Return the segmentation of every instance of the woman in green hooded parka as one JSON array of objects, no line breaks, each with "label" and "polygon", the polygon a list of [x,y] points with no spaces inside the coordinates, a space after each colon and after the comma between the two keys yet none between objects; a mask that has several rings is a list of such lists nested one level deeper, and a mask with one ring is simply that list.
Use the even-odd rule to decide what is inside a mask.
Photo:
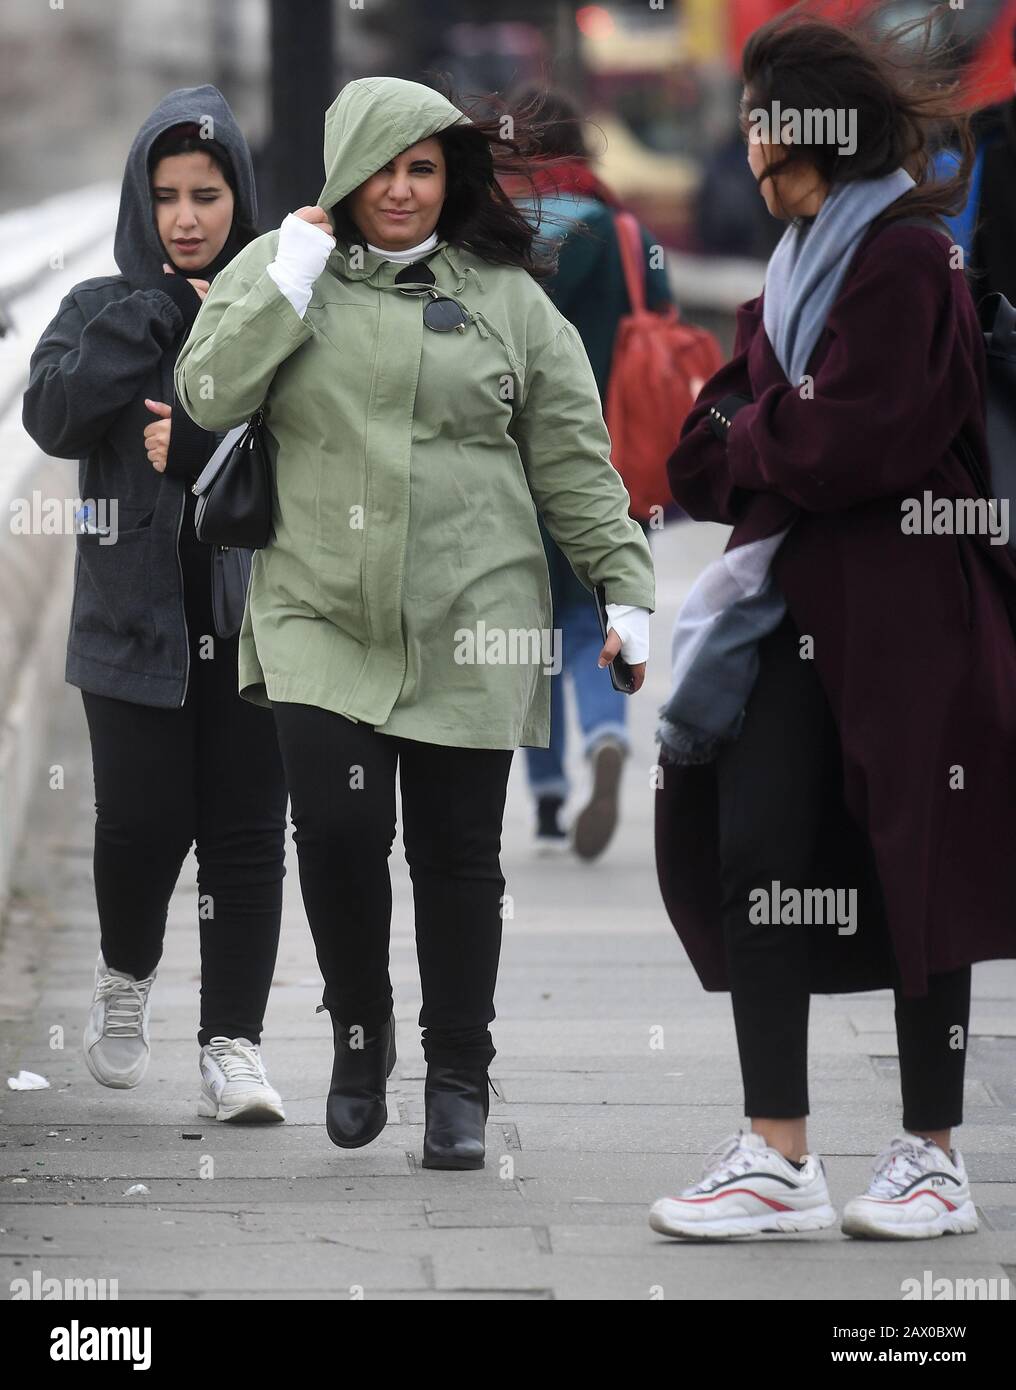
[{"label": "woman in green hooded parka", "polygon": [[587,590],[604,584],[610,628],[600,664],[621,653],[642,686],[655,593],[651,556],[611,457],[596,385],[579,337],[540,287],[533,229],[499,188],[495,169],[524,166],[527,151],[519,127],[492,116],[471,118],[429,87],[386,77],[349,82],[325,115],[325,184],[318,199],[248,245],[215,280],[177,362],[178,403],[205,429],[233,428],[262,406],[273,480],[274,534],[255,559],[240,641],[239,685],[245,699],[273,708],[290,792],[303,896],[325,985],[322,1006],[332,1018],[335,1054],[325,1122],[332,1142],[350,1149],[370,1143],[387,1123],[385,1088],[395,1060],[393,1001],[388,965],[396,769],[401,787],[404,843],[413,885],[426,1061],[424,1167],[482,1167],[504,881],[498,854],[512,750],[549,743],[549,686],[556,655],[540,515]]}]

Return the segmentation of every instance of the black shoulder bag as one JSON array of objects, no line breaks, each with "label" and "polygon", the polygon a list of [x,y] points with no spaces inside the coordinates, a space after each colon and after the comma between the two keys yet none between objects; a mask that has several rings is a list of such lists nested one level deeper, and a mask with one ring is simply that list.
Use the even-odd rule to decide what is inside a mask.
[{"label": "black shoulder bag", "polygon": [[271,478],[263,431],[264,425],[262,411],[258,410],[247,423],[228,432],[193,484],[191,489],[196,495],[195,528],[198,539],[214,545],[258,549],[268,544],[272,534]]},{"label": "black shoulder bag", "polygon": [[197,539],[212,546],[212,610],[217,636],[231,639],[241,626],[255,549],[263,548],[272,537],[271,477],[263,433],[264,421],[260,410],[246,423],[228,432],[191,487],[197,498],[194,522]]}]

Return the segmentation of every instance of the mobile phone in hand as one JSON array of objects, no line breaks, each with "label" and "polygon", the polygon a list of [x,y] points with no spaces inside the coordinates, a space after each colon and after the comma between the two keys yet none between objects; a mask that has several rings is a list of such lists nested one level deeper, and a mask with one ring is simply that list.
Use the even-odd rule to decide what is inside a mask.
[{"label": "mobile phone in hand", "polygon": [[[629,694],[633,693],[634,681],[632,670],[628,663],[618,654],[610,664],[609,668],[611,680],[614,688],[622,693]],[[602,638],[606,642],[608,627],[604,584],[599,584],[594,587],[594,595]]]}]

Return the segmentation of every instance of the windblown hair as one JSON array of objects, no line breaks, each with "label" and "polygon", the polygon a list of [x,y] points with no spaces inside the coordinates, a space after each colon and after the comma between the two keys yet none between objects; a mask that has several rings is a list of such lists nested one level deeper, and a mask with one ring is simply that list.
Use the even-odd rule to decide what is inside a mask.
[{"label": "windblown hair", "polygon": [[[537,167],[552,167],[574,157],[571,141],[561,144],[561,115],[546,93],[536,88],[512,104],[491,93],[465,105],[453,96],[447,83],[436,81],[435,87],[469,117],[471,124],[450,126],[437,134],[446,162],[446,194],[436,231],[451,245],[461,247],[490,263],[520,267],[540,282],[549,278],[556,270],[557,240],[540,232],[540,196],[532,178]],[[330,211],[338,233],[350,244],[364,241],[343,201]],[[519,207],[500,182],[503,178],[511,187],[525,186],[526,211]]]},{"label": "windblown hair", "polygon": [[[883,177],[902,165],[918,185],[896,200],[881,216],[886,221],[904,217],[940,218],[958,213],[965,204],[975,153],[968,106],[948,41],[933,43],[933,26],[950,8],[941,3],[921,19],[883,29],[886,0],[863,16],[844,21],[822,16],[821,6],[806,1],[755,29],[745,44],[741,61],[745,95],[741,109],[741,129],[747,133],[747,112],[778,103],[783,110],[826,109],[856,111],[857,149],[844,154],[836,144],[780,144],[781,157],[770,164],[763,178],[806,163],[832,184]],[[961,156],[954,177],[937,180],[933,165],[935,149],[947,139]]]},{"label": "windblown hair", "polygon": [[534,124],[538,130],[541,162],[581,159],[590,160],[590,151],[586,136],[587,123],[577,102],[568,94],[559,89],[549,88],[530,82],[515,90],[512,97],[514,103],[532,115]]}]

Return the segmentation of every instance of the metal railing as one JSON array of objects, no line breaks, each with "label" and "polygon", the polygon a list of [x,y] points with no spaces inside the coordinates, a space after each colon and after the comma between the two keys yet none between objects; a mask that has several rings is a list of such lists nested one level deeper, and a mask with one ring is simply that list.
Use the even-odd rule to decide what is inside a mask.
[{"label": "metal railing", "polygon": [[12,875],[28,809],[38,779],[53,762],[45,745],[49,696],[62,678],[74,548],[72,536],[14,532],[14,513],[21,499],[75,497],[79,477],[74,461],[50,459],[42,453],[21,427],[21,407],[32,351],[67,291],[81,279],[116,271],[110,252],[119,196],[119,187],[101,185],[80,189],[0,216],[0,591],[0,914],[9,898]]}]

